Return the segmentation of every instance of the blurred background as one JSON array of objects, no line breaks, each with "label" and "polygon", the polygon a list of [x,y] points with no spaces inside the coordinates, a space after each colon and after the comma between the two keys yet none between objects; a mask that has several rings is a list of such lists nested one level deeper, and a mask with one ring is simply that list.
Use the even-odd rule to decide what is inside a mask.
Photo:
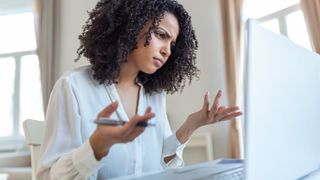
[{"label": "blurred background", "polygon": [[[98,0],[0,0],[0,115],[0,177],[11,179],[31,179],[31,165],[29,148],[26,144],[22,127],[22,122],[27,119],[44,120],[48,98],[54,83],[63,72],[79,66],[88,65],[87,60],[83,58],[75,64],[74,60],[77,56],[76,51],[79,46],[78,36],[82,31],[82,27],[88,17],[87,11],[91,10]],[[167,97],[167,107],[171,128],[175,131],[191,113],[202,107],[204,92],[209,91],[212,98],[220,88],[223,92],[222,104],[236,104],[242,107],[242,97],[244,44],[244,24],[247,18],[257,19],[265,27],[276,33],[282,34],[305,48],[312,50],[312,46],[309,40],[308,33],[302,6],[298,0],[178,0],[189,11],[199,42],[199,49],[197,53],[197,65],[201,72],[199,80],[195,80],[181,92]],[[201,128],[196,132],[185,149],[184,157],[187,165],[222,158],[243,158],[242,125],[243,119],[239,118]]]}]

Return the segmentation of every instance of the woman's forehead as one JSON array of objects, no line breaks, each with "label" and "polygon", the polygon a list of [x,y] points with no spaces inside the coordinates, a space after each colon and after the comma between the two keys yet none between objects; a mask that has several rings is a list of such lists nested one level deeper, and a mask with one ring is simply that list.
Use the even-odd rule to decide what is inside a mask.
[{"label": "woman's forehead", "polygon": [[179,33],[179,24],[178,20],[175,15],[171,13],[165,12],[164,15],[163,19],[161,19],[159,26],[162,27],[166,28],[173,37],[177,37]]},{"label": "woman's forehead", "polygon": [[[176,39],[179,33],[180,29],[178,20],[174,14],[167,12],[165,12],[163,18],[160,19],[158,27],[161,28],[166,29],[164,30],[169,31],[170,35],[174,37]],[[150,28],[152,25],[153,20],[150,19],[145,25],[142,31],[147,32]]]}]

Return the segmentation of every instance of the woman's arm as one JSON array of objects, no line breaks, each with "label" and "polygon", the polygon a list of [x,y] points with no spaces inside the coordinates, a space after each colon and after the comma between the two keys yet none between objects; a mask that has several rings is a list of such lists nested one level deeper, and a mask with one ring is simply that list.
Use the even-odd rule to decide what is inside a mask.
[{"label": "woman's arm", "polygon": [[69,77],[62,77],[56,83],[51,94],[46,117],[46,124],[45,133],[39,156],[37,179],[86,179],[90,176],[95,176],[94,172],[100,167],[100,163],[95,159],[92,150],[88,141],[84,141],[81,132],[81,117],[79,113],[79,106],[74,89],[72,81]]},{"label": "woman's arm", "polygon": [[[194,131],[199,128],[199,127],[218,122],[231,119],[241,115],[242,114],[239,110],[239,106],[229,106],[231,107],[220,106],[220,101],[222,93],[219,89],[214,101],[213,105],[209,108],[209,95],[208,91],[205,95],[204,99],[204,103],[202,109],[197,112],[190,114],[186,120],[182,125],[176,132],[177,139],[178,139],[181,144],[183,144],[187,142],[190,138]],[[175,157],[175,153],[174,155],[169,156],[164,159],[166,163],[173,159]]]}]

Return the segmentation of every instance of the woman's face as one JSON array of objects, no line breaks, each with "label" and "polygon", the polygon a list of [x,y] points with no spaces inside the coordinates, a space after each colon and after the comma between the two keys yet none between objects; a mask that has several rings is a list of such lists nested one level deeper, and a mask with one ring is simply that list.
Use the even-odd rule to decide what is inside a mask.
[{"label": "woman's face", "polygon": [[179,26],[177,18],[173,14],[166,12],[158,27],[155,31],[151,33],[151,37],[150,44],[146,47],[144,46],[146,35],[145,35],[148,31],[151,25],[152,21],[148,21],[144,28],[141,31],[137,38],[137,49],[136,49],[129,53],[128,58],[128,63],[134,66],[139,71],[149,74],[151,74],[155,72],[164,65],[168,59],[171,53],[171,48],[175,43],[176,40],[179,33]]}]

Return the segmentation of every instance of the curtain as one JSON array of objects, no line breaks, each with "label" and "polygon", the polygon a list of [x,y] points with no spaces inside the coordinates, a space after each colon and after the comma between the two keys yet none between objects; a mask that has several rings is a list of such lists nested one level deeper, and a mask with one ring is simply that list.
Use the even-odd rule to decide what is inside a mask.
[{"label": "curtain", "polygon": [[[225,61],[225,65],[226,79],[228,100],[230,105],[235,105],[238,103],[239,88],[240,83],[239,79],[241,59],[241,46],[242,32],[243,26],[241,14],[243,1],[241,0],[220,0],[223,35],[224,47]],[[237,118],[231,120],[229,132],[231,153],[231,158],[243,158],[243,145],[242,128],[242,124],[241,120]]]},{"label": "curtain", "polygon": [[54,30],[53,32],[54,24],[54,0],[33,0],[33,9],[37,44],[37,54],[39,59],[40,73],[41,78],[42,90],[44,109],[46,113],[47,104],[49,99],[50,93],[53,87],[54,83],[54,66],[53,49],[54,35],[53,37]]},{"label": "curtain", "polygon": [[301,0],[300,3],[301,8],[303,12],[308,31],[309,37],[312,47],[314,51],[320,54],[320,34],[318,29],[320,26],[320,1],[318,0]]}]

